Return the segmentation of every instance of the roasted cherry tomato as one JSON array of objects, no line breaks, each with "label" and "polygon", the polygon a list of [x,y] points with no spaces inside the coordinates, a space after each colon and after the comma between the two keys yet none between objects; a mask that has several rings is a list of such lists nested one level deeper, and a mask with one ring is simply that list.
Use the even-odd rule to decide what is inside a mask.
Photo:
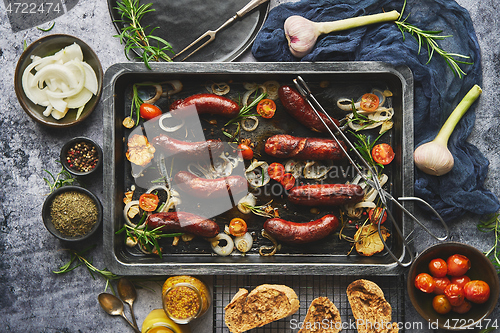
[{"label": "roasted cherry tomato", "polygon": [[434,278],[436,286],[434,290],[434,293],[439,295],[444,294],[444,291],[447,286],[451,283],[450,279],[447,277],[443,277],[439,278]]},{"label": "roasted cherry tomato", "polygon": [[248,160],[252,159],[254,154],[252,149],[246,144],[242,144],[244,143],[238,145],[238,149],[239,149],[242,155],[243,159]]},{"label": "roasted cherry tomato", "polygon": [[437,258],[432,260],[431,260],[429,264],[429,270],[432,276],[436,278],[441,278],[446,276],[447,274],[447,266],[446,262],[442,259],[441,258]]},{"label": "roasted cherry tomato", "polygon": [[416,276],[414,283],[415,287],[422,291],[423,292],[428,293],[432,293],[435,289],[436,284],[435,283],[434,278],[430,275],[426,273],[421,273]]},{"label": "roasted cherry tomato", "polygon": [[157,195],[150,193],[145,193],[140,196],[139,201],[139,205],[142,210],[150,212],[153,211],[157,208],[159,201],[159,199]]},{"label": "roasted cherry tomato", "polygon": [[450,283],[445,289],[444,292],[449,301],[452,306],[460,306],[464,301],[465,300],[464,289],[455,284]]},{"label": "roasted cherry tomato", "polygon": [[161,115],[162,115],[162,111],[156,106],[151,104],[143,103],[140,107],[140,116],[144,119],[149,120]]},{"label": "roasted cherry tomato", "polygon": [[374,161],[383,165],[387,165],[392,162],[395,156],[395,154],[392,148],[389,144],[383,143],[384,144],[379,144],[374,146],[372,150],[372,156]]},{"label": "roasted cherry tomato", "polygon": [[470,282],[471,280],[468,276],[464,275],[462,276],[455,276],[451,278],[451,283],[457,284],[458,286],[463,288],[464,287],[466,283]]},{"label": "roasted cherry tomato", "polygon": [[285,190],[289,190],[294,187],[296,181],[294,176],[290,173],[285,173],[282,180],[279,182],[281,183]]},{"label": "roasted cherry tomato", "polygon": [[272,118],[274,115],[276,111],[276,105],[274,101],[270,99],[263,99],[257,104],[257,108],[256,109],[258,114],[262,116],[264,118]]},{"label": "roasted cherry tomato", "polygon": [[474,303],[480,304],[485,303],[489,299],[490,293],[490,288],[488,284],[484,281],[480,280],[474,280],[465,284],[463,288],[465,296],[468,300]]},{"label": "roasted cherry tomato", "polygon": [[280,163],[274,162],[276,163],[271,163],[268,168],[268,173],[271,179],[275,180],[276,181],[281,182],[283,178],[285,173],[285,169],[283,165]]},{"label": "roasted cherry tomato", "polygon": [[234,218],[230,221],[229,228],[229,233],[233,236],[237,237],[239,236],[243,236],[247,231],[247,225],[245,221],[243,219],[239,218]]},{"label": "roasted cherry tomato", "polygon": [[381,216],[383,210],[384,209],[380,207],[376,207],[369,210],[368,214],[370,222],[375,225],[376,225],[379,223],[380,218],[381,220],[380,224],[381,223],[382,224],[386,221],[387,217],[387,211],[384,211],[384,213],[382,217]]},{"label": "roasted cherry tomato", "polygon": [[471,309],[472,305],[471,303],[466,300],[459,306],[457,307],[452,306],[452,311],[458,313],[462,314],[466,313]]},{"label": "roasted cherry tomato", "polygon": [[466,272],[470,269],[471,265],[470,261],[466,256],[459,254],[455,254],[451,256],[447,259],[448,272],[446,273],[451,276],[460,276],[465,275]]},{"label": "roasted cherry tomato", "polygon": [[449,301],[445,295],[436,295],[433,300],[432,303],[434,310],[440,314],[444,314],[448,313],[452,310],[452,306]]},{"label": "roasted cherry tomato", "polygon": [[379,104],[379,99],[377,95],[370,93],[365,93],[361,98],[360,104],[360,108],[365,111],[374,111],[378,108]]}]

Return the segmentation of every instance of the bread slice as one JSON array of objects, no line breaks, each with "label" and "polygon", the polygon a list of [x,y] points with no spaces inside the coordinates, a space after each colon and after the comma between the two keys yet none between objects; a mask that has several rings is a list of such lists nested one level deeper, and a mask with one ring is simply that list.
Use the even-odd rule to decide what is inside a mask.
[{"label": "bread slice", "polygon": [[342,326],[340,314],[336,306],[326,297],[318,297],[312,301],[307,313],[302,327],[299,331],[299,333],[336,333],[340,332]]},{"label": "bread slice", "polygon": [[293,289],[283,285],[276,285],[264,284],[257,287],[249,293],[247,289],[241,289],[236,293],[231,301],[225,308],[225,322],[231,333],[239,333],[247,331],[251,329],[265,325],[273,321],[284,318],[293,314],[299,309],[300,303],[296,294]]},{"label": "bread slice", "polygon": [[392,307],[386,300],[383,292],[378,285],[373,282],[368,280],[361,279],[353,282],[347,287],[347,296],[355,319],[358,332],[363,333],[392,333],[398,332],[398,327],[397,323],[392,323]]}]

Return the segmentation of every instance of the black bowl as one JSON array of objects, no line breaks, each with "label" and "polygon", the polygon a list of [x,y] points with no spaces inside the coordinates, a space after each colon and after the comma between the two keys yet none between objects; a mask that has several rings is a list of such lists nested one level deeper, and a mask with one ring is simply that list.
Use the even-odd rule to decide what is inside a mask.
[{"label": "black bowl", "polygon": [[[101,147],[97,143],[91,139],[84,137],[75,137],[67,142],[62,148],[60,154],[60,159],[61,163],[66,170],[71,174],[77,176],[85,176],[93,174],[100,169],[102,165],[103,155]],[[70,166],[69,162],[67,160],[67,154],[70,149],[76,144],[81,142],[86,143],[90,146],[95,146],[97,154],[97,159],[98,157],[97,163],[94,168],[93,168],[88,171],[80,171]]]},{"label": "black bowl", "polygon": [[[89,116],[97,106],[102,92],[103,72],[102,67],[98,58],[94,51],[85,43],[81,40],[71,35],[59,34],[53,34],[41,38],[29,45],[19,58],[15,71],[14,84],[15,90],[18,100],[22,107],[29,116],[36,121],[41,124],[52,127],[67,127],[75,125],[81,122]],[[58,51],[76,42],[81,47],[83,54],[83,60],[89,64],[93,69],[96,75],[98,83],[97,95],[94,95],[85,106],[83,111],[78,120],[76,120],[77,109],[73,109],[69,110],[65,117],[59,120],[54,119],[52,116],[47,117],[43,115],[45,108],[32,102],[26,95],[22,87],[22,76],[25,69],[32,63],[31,56],[38,56],[43,57],[55,54]]]},{"label": "black bowl", "polygon": [[[477,327],[480,321],[488,317],[494,309],[497,303],[500,292],[500,284],[498,274],[490,260],[479,250],[469,245],[456,242],[447,242],[434,245],[423,251],[415,260],[411,266],[408,275],[407,288],[410,299],[417,312],[426,320],[431,323],[437,324],[438,328],[450,330],[459,330]],[[452,311],[447,314],[439,314],[433,308],[432,301],[435,294],[426,294],[417,289],[414,285],[415,277],[420,273],[429,273],[428,265],[431,260],[437,258],[441,258],[445,260],[453,254],[461,254],[467,256],[471,262],[471,269],[465,274],[473,280],[482,280],[488,283],[490,287],[490,296],[487,302],[480,304],[476,304],[472,303],[472,307],[470,311],[464,314],[459,314]]]},{"label": "black bowl", "polygon": [[[78,186],[64,186],[53,191],[46,199],[43,206],[42,211],[42,218],[45,226],[50,233],[57,238],[64,241],[68,241],[72,242],[84,240],[88,238],[93,235],[100,226],[102,222],[103,212],[102,206],[100,200],[90,191],[82,187]],[[63,193],[73,191],[82,193],[86,195],[91,198],[96,205],[97,209],[97,221],[93,226],[86,234],[72,237],[64,234],[57,229],[54,225],[52,221],[51,214],[51,205],[55,197]]]}]

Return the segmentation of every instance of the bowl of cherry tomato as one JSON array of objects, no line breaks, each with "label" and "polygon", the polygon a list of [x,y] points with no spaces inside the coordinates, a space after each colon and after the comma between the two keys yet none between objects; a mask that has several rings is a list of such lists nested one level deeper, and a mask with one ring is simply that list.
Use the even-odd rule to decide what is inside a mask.
[{"label": "bowl of cherry tomato", "polygon": [[486,319],[496,306],[500,292],[500,284],[498,275],[491,261],[479,250],[469,245],[456,242],[447,242],[434,245],[423,251],[415,260],[411,266],[408,275],[407,288],[410,299],[417,312],[426,320],[442,329],[455,330],[477,328],[486,326]]}]

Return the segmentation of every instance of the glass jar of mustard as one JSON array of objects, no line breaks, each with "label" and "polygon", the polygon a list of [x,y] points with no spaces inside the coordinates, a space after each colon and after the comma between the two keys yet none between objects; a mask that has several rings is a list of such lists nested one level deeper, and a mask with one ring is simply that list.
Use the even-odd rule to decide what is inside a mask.
[{"label": "glass jar of mustard", "polygon": [[153,309],[147,316],[144,320],[141,329],[141,333],[190,333],[189,326],[185,325],[179,325],[172,321],[165,313],[164,309]]},{"label": "glass jar of mustard", "polygon": [[162,292],[163,308],[168,317],[178,324],[185,324],[201,316],[206,313],[210,305],[211,299],[207,286],[199,279],[189,276],[175,276],[167,279],[163,285]]}]

